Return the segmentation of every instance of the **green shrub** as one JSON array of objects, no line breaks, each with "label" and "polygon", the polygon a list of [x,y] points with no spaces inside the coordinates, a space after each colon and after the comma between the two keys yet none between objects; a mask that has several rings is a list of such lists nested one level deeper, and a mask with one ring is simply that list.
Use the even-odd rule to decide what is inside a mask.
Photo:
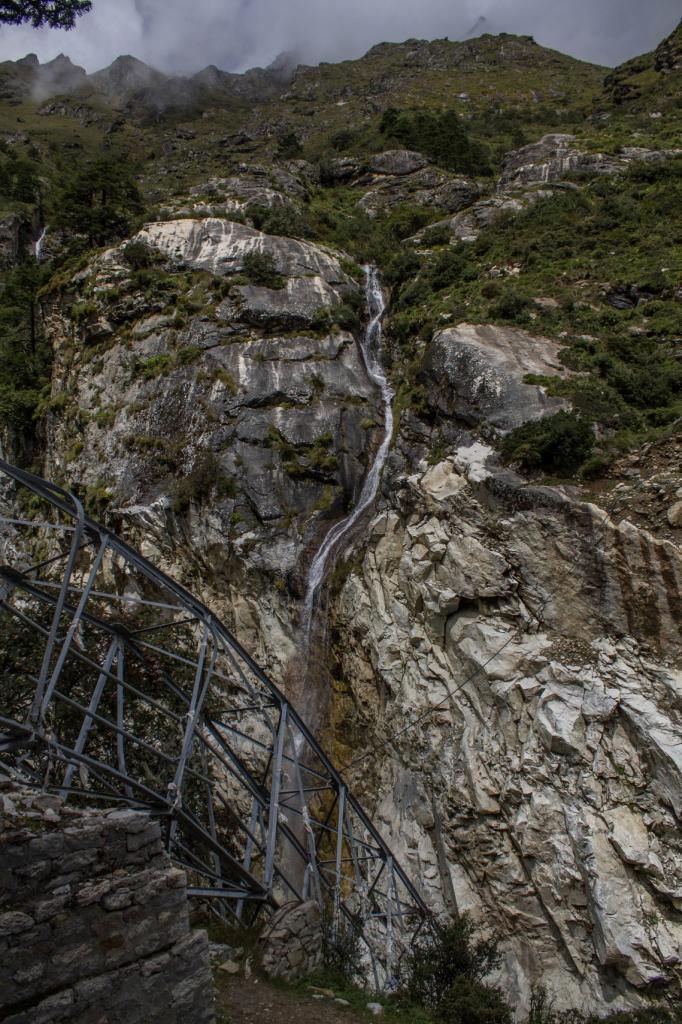
[{"label": "green shrub", "polygon": [[463,913],[446,925],[435,925],[427,935],[415,943],[405,959],[403,966],[403,988],[409,999],[439,1014],[440,1008],[447,1009],[451,1003],[451,993],[462,990],[461,981],[476,986],[502,962],[498,949],[498,939],[494,937],[489,939],[476,938],[476,929],[469,915]]},{"label": "green shrub", "polygon": [[572,476],[591,454],[594,447],[594,434],[590,423],[569,412],[562,411],[557,414],[524,424],[511,432],[502,442],[502,454],[505,462],[518,464],[522,470],[530,472],[542,471],[551,474]]},{"label": "green shrub", "polygon": [[193,502],[203,503],[213,492],[218,499],[236,496],[236,487],[233,480],[225,476],[219,461],[213,452],[203,452],[198,457],[190,473],[186,476],[174,482],[172,490],[173,508],[176,513],[185,513]]},{"label": "green shrub", "polygon": [[350,983],[362,976],[363,960],[362,938],[363,930],[363,920],[358,916],[347,917],[340,913],[335,916],[329,912],[322,915],[322,958],[324,966],[331,980],[341,984]]},{"label": "green shrub", "polygon": [[155,260],[155,253],[143,242],[138,240],[129,242],[123,248],[122,253],[124,261],[134,270],[140,270],[151,267]]},{"label": "green shrub", "polygon": [[444,1024],[511,1024],[513,1017],[511,1008],[500,991],[490,985],[460,977],[455,980],[436,1009],[436,1018]]},{"label": "green shrub", "polygon": [[448,224],[443,225],[435,225],[426,228],[422,236],[422,244],[427,247],[434,247],[447,245],[450,241],[453,233]]},{"label": "green shrub", "polygon": [[526,323],[532,304],[531,300],[509,287],[505,287],[499,294],[496,300],[490,307],[490,314],[493,318],[515,323]]},{"label": "green shrub", "polygon": [[388,108],[381,119],[380,130],[384,136],[395,140],[405,147],[422,152],[438,165],[452,171],[465,174],[488,175],[493,173],[492,157],[488,146],[472,138],[459,114],[454,110],[436,111],[424,109],[404,110]]},{"label": "green shrub", "polygon": [[277,156],[281,159],[296,159],[303,156],[303,150],[298,136],[294,132],[290,132],[278,138],[277,151]]},{"label": "green shrub", "polygon": [[98,308],[95,302],[89,301],[74,303],[71,309],[71,318],[76,324],[80,324],[94,317],[98,312]]},{"label": "green shrub", "polygon": [[159,354],[144,361],[139,364],[144,380],[151,380],[161,375],[169,373],[174,368],[174,357],[170,354]]},{"label": "green shrub", "polygon": [[282,289],[285,285],[285,280],[278,271],[273,257],[270,253],[250,252],[245,255],[243,261],[243,272],[250,282],[255,285],[273,289]]},{"label": "green shrub", "polygon": [[269,234],[278,236],[293,237],[308,236],[309,230],[305,217],[291,205],[281,205],[273,207],[269,207],[262,204],[255,203],[249,205],[246,211],[250,220],[257,229]]},{"label": "green shrub", "polygon": [[585,1013],[577,1009],[559,1011],[555,1009],[554,1001],[548,994],[544,986],[540,985],[533,988],[528,1018],[525,1024],[680,1024],[682,1020],[682,1005],[678,996],[667,997],[663,989],[659,994],[660,1002],[651,1004],[632,1011],[617,1011],[602,1017]]},{"label": "green shrub", "polygon": [[605,476],[611,466],[612,460],[602,455],[595,455],[587,459],[580,469],[580,477],[585,480],[592,480],[599,479]]}]

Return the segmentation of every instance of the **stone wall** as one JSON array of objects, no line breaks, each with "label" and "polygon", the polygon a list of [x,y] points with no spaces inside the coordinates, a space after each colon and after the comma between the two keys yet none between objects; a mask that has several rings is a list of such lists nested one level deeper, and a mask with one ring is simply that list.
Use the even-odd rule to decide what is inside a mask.
[{"label": "stone wall", "polygon": [[268,977],[285,979],[289,981],[305,977],[322,964],[322,923],[318,905],[314,900],[301,904],[283,906],[274,916],[270,927],[263,937],[262,944],[262,966]]},{"label": "stone wall", "polygon": [[213,1024],[213,984],[209,967],[207,935],[190,929],[185,874],[171,866],[162,845],[159,825],[144,814],[126,810],[79,810],[64,804],[55,797],[15,787],[0,781],[0,1019],[6,1024],[104,1024]]}]

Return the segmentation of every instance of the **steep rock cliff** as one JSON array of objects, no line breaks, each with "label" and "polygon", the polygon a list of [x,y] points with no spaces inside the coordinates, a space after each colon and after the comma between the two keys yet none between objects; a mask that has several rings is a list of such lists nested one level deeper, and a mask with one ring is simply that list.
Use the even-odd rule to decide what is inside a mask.
[{"label": "steep rock cliff", "polygon": [[[163,255],[164,263],[135,276],[124,246],[101,253],[76,276],[74,293],[53,301],[46,320],[56,353],[52,391],[48,472],[59,477],[67,473],[94,512],[108,511],[147,553],[200,591],[239,629],[250,648],[281,668],[292,654],[297,609],[289,593],[300,593],[308,553],[327,528],[324,521],[339,517],[359,492],[371,451],[379,439],[376,397],[351,331],[334,324],[335,311],[345,302],[361,301],[361,288],[341,267],[338,255],[321,246],[270,236],[227,220],[182,220],[148,225],[133,241]],[[274,288],[250,284],[241,271],[245,255],[255,252],[271,257],[275,273]]]},{"label": "steep rock cliff", "polygon": [[680,971],[682,879],[677,820],[681,807],[682,676],[680,672],[682,556],[679,548],[550,489],[528,488],[486,467],[485,450],[465,439],[453,456],[434,466],[412,461],[404,447],[384,488],[384,510],[374,518],[361,567],[348,578],[337,604],[337,735],[356,786],[361,786],[391,841],[436,906],[470,910],[483,927],[500,930],[506,955],[503,976],[519,1005],[527,1004],[532,984],[546,983],[561,1006],[603,1007],[637,1003],[639,993]]}]

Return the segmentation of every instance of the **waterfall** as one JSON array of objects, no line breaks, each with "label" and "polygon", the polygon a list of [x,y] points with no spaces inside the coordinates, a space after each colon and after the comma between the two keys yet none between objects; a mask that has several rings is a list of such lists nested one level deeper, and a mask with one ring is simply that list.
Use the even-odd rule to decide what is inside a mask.
[{"label": "waterfall", "polygon": [[49,225],[45,225],[39,237],[35,242],[34,247],[34,254],[36,261],[40,262],[41,258],[42,250],[44,241],[46,236],[49,229]]},{"label": "waterfall", "polygon": [[384,438],[373,462],[368,471],[357,503],[352,513],[333,527],[325,537],[310,566],[302,618],[302,626],[307,648],[310,640],[313,619],[319,595],[329,568],[337,554],[343,540],[351,531],[363,514],[375,500],[381,476],[390,448],[393,430],[393,411],[392,402],[394,395],[385,375],[381,361],[382,322],[385,306],[378,271],[368,265],[365,269],[366,282],[365,291],[369,320],[360,344],[361,352],[366,372],[381,394],[384,416]]}]

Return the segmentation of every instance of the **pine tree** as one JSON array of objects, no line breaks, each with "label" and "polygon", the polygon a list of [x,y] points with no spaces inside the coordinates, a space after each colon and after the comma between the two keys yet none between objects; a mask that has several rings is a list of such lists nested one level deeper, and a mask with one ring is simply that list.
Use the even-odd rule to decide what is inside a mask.
[{"label": "pine tree", "polygon": [[124,237],[128,233],[135,219],[143,212],[144,204],[133,173],[124,156],[107,155],[83,165],[74,178],[63,187],[56,203],[57,212],[52,222],[56,226],[86,237],[90,246],[100,246]]}]

